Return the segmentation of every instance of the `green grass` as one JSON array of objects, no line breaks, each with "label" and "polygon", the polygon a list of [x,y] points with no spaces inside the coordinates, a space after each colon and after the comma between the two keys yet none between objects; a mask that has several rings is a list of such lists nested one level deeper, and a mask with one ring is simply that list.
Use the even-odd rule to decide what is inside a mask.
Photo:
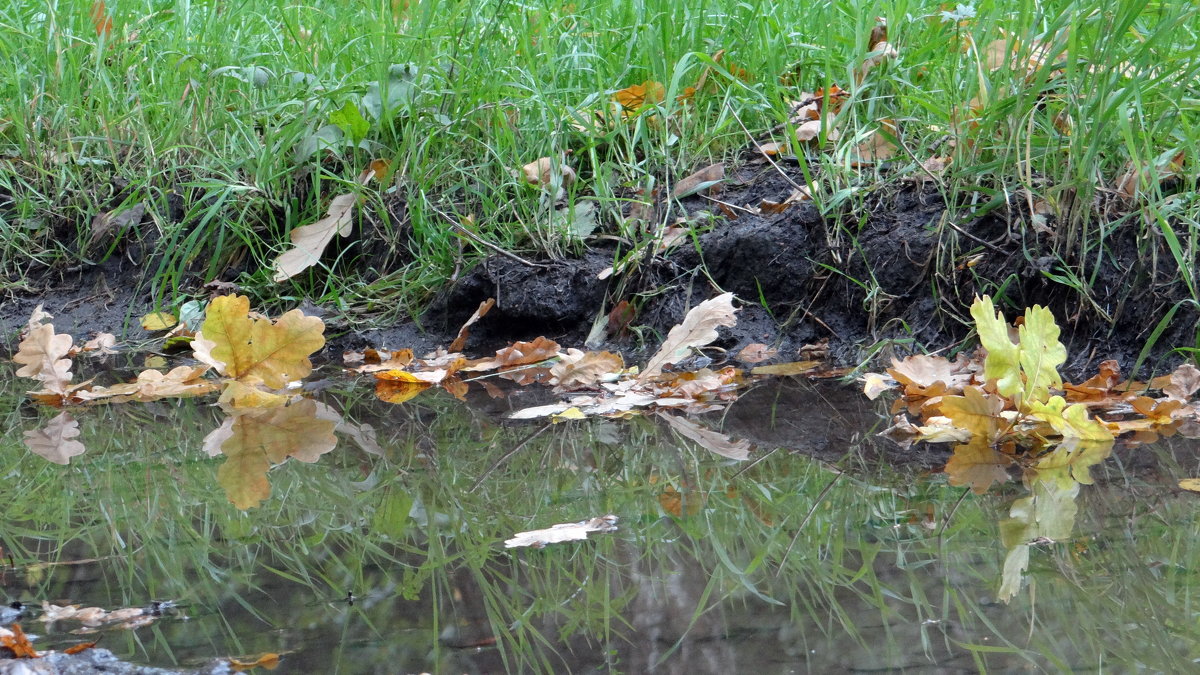
[{"label": "green grass", "polygon": [[[787,122],[787,101],[835,83],[851,93],[836,122],[843,140],[800,153],[817,202],[833,216],[861,201],[861,193],[921,173],[917,163],[935,155],[954,158],[938,184],[958,216],[977,217],[1006,203],[1044,200],[1059,217],[1058,235],[1045,245],[1073,268],[1069,282],[1087,295],[1113,236],[1105,214],[1133,212],[1119,227],[1137,228],[1146,241],[1166,234],[1179,269],[1195,268],[1200,215],[1195,189],[1200,108],[1198,10],[1194,2],[981,1],[955,22],[935,3],[850,1],[801,3],[665,0],[403,2],[399,0],[351,0],[323,5],[264,0],[170,3],[154,0],[111,2],[112,33],[98,36],[87,1],[23,1],[0,7],[0,70],[0,224],[0,266],[12,286],[48,267],[87,266],[121,254],[147,261],[147,282],[167,305],[214,277],[238,281],[263,298],[309,295],[366,313],[414,307],[459,266],[491,251],[454,233],[449,223],[473,215],[476,234],[500,247],[529,254],[565,255],[583,245],[512,172],[541,156],[566,157],[580,174],[567,199],[596,198],[602,231],[635,239],[642,236],[619,221],[619,210],[637,189],[668,184],[711,160],[733,161],[750,141]],[[269,263],[285,247],[289,230],[320,218],[332,196],[348,189],[365,193],[358,238],[331,246],[320,267],[280,286],[271,283]],[[599,134],[580,132],[570,122],[607,106],[614,91],[651,78],[668,91],[660,108]],[[901,149],[889,174],[850,166],[851,149],[884,119],[897,120]],[[1020,63],[1040,41],[1063,53],[1032,69],[985,66],[985,46],[1002,38]],[[139,228],[91,241],[94,216],[145,202],[150,215]],[[885,18],[898,56],[855,82],[877,16]],[[1114,203],[1111,188],[1130,166],[1143,168],[1136,204]],[[392,162],[389,183],[358,188],[354,180],[373,158]],[[1185,172],[1164,191],[1152,169],[1182,152]],[[704,89],[687,105],[674,99],[711,67]],[[977,246],[949,230],[949,254]]]}]

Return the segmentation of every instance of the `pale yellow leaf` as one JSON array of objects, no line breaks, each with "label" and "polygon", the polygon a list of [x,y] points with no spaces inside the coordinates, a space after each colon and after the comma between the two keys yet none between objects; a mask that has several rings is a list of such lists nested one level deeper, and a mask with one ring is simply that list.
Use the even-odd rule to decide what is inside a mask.
[{"label": "pale yellow leaf", "polygon": [[25,339],[20,342],[17,354],[13,357],[13,361],[23,366],[14,373],[19,376],[35,379],[41,382],[47,391],[66,395],[72,376],[71,370],[72,361],[67,357],[71,350],[73,340],[71,336],[66,334],[56,334],[52,324],[42,324],[30,330]]},{"label": "pale yellow leaf", "polygon": [[86,451],[85,446],[76,439],[80,434],[79,424],[68,412],[62,412],[41,428],[24,432],[24,441],[27,448],[32,452],[56,464],[67,465],[72,457],[80,455]]},{"label": "pale yellow leaf", "polygon": [[318,263],[324,250],[336,233],[346,238],[351,232],[353,208],[357,201],[357,194],[348,193],[333,197],[328,210],[327,216],[313,223],[296,228],[291,233],[292,248],[277,257],[273,265],[275,272],[272,278],[276,282],[284,281]]},{"label": "pale yellow leaf", "polygon": [[707,345],[718,337],[717,328],[721,326],[730,327],[736,325],[735,310],[732,304],[734,296],[731,292],[703,302],[692,309],[685,317],[682,323],[672,328],[660,349],[650,360],[637,379],[642,382],[655,377],[661,374],[663,366],[676,363],[687,356],[692,348]]},{"label": "pale yellow leaf", "polygon": [[160,331],[169,330],[175,326],[178,322],[176,317],[172,314],[165,312],[152,312],[141,317],[140,324],[144,330],[151,331]]}]

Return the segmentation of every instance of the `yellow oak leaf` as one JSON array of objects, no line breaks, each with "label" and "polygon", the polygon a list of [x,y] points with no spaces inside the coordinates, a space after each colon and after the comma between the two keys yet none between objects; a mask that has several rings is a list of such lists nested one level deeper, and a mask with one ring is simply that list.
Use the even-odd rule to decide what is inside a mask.
[{"label": "yellow oak leaf", "polygon": [[950,484],[956,486],[968,486],[977,494],[984,494],[993,482],[1002,483],[1010,479],[1006,468],[1013,462],[1009,456],[994,449],[983,436],[973,436],[969,443],[956,446],[953,454],[943,471],[948,475]]},{"label": "yellow oak leaf", "polygon": [[1100,422],[1089,418],[1086,404],[1075,404],[1068,407],[1065,400],[1060,396],[1053,396],[1045,403],[1029,401],[1029,411],[1034,418],[1044,421],[1065,438],[1072,438],[1088,441],[1113,441],[1113,436],[1110,430]]},{"label": "yellow oak leaf", "polygon": [[1001,422],[1008,423],[999,416],[1004,408],[1004,400],[995,396],[990,396],[979,387],[969,386],[963,389],[963,396],[943,396],[940,405],[941,414],[950,419],[955,427],[969,431],[973,437],[980,437],[989,442],[994,441],[1001,428]]},{"label": "yellow oak leaf", "polygon": [[192,344],[195,357],[231,379],[240,380],[257,379],[270,388],[280,389],[308,375],[312,369],[308,356],[324,347],[324,324],[319,318],[306,316],[298,310],[289,311],[273,322],[265,318],[250,319],[249,300],[246,296],[220,296],[210,301],[205,321]]},{"label": "yellow oak leaf", "polygon": [[996,311],[989,296],[976,298],[969,311],[976,322],[976,327],[981,343],[987,351],[985,362],[985,377],[989,380],[996,380],[997,390],[1001,395],[1012,398],[1023,389],[1020,374],[1020,351],[1018,345],[1009,338],[1008,323],[1001,312]]}]

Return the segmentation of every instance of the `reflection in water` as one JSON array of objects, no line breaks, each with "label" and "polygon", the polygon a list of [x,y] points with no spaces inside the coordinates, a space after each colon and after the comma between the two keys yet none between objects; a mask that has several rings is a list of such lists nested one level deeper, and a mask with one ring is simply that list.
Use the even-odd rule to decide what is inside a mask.
[{"label": "reflection in water", "polygon": [[[1194,474],[1194,448],[1176,440],[1104,462],[1111,448],[1069,445],[1045,456],[1027,477],[1028,495],[1011,482],[1000,493],[966,497],[937,473],[947,458],[941,448],[898,449],[873,437],[880,417],[853,391],[774,382],[748,392],[727,410],[670,426],[653,418],[516,424],[501,415],[543,403],[536,390],[516,390],[507,399],[469,393],[470,407],[435,389],[399,406],[377,401],[368,387],[354,385],[262,415],[228,417],[202,401],[164,402],[71,411],[87,451],[62,468],[32,454],[12,433],[0,449],[8,490],[0,546],[15,565],[0,576],[8,598],[114,607],[175,599],[191,620],[162,619],[151,628],[108,633],[101,644],[139,663],[197,665],[217,656],[282,653],[281,672],[837,672],[906,669],[1134,669],[1185,672],[1200,653],[1189,602],[1200,538],[1194,502],[1172,490],[1177,473]],[[608,513],[620,516],[620,530],[539,549],[503,549],[513,534]],[[58,413],[24,407],[21,386],[0,379],[0,411],[11,429],[43,429]],[[1017,593],[1009,606],[995,601],[1005,575],[1005,590],[1021,588],[1022,573],[1037,593]],[[39,649],[71,642],[52,627]]]}]

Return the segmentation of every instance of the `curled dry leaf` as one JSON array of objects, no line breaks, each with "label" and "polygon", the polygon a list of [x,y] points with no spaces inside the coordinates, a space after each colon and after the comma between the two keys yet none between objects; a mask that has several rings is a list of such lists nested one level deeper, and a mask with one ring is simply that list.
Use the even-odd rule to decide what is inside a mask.
[{"label": "curled dry leaf", "polygon": [[308,268],[318,263],[323,252],[336,233],[344,237],[349,236],[352,230],[352,210],[357,201],[357,195],[353,193],[345,193],[333,198],[328,209],[327,216],[313,223],[296,228],[289,234],[293,246],[275,259],[273,266],[276,271],[272,278],[276,282],[281,282],[291,278]]},{"label": "curled dry leaf", "polygon": [[489,298],[482,302],[474,313],[467,320],[460,329],[456,337],[448,348],[449,352],[459,352],[465,347],[467,338],[469,337],[469,328],[486,314],[495,304],[495,298]]},{"label": "curled dry leaf", "polygon": [[594,532],[606,533],[616,531],[618,517],[611,514],[573,523],[556,524],[548,528],[517,533],[514,537],[505,541],[505,548],[528,547],[541,548],[548,544],[587,539],[588,534]]},{"label": "curled dry leaf", "polygon": [[721,163],[715,163],[701,169],[676,183],[671,193],[671,198],[680,199],[695,194],[704,192],[720,184],[725,179],[725,165]]},{"label": "curled dry leaf", "polygon": [[187,397],[204,395],[217,389],[219,385],[215,382],[201,378],[210,368],[206,366],[179,366],[166,373],[151,369],[139,373],[135,382],[119,384],[108,387],[94,387],[89,390],[82,390],[74,394],[83,401],[93,401],[122,402],[132,400],[145,402],[167,397]]},{"label": "curled dry leaf", "polygon": [[560,361],[550,368],[551,383],[556,386],[556,391],[569,391],[588,387],[594,385],[606,376],[614,376],[624,369],[624,361],[620,354],[615,354],[607,351],[599,352],[585,352],[575,349],[571,349],[560,355]]},{"label": "curled dry leaf", "polygon": [[80,434],[79,424],[68,412],[62,412],[41,428],[24,432],[24,443],[29,450],[51,462],[62,465],[67,465],[72,457],[82,454],[86,451],[86,447],[76,439]]},{"label": "curled dry leaf", "polygon": [[734,295],[728,292],[701,303],[688,312],[681,324],[672,328],[660,349],[650,360],[637,379],[640,383],[662,374],[663,366],[676,363],[688,355],[692,348],[707,345],[718,337],[717,327],[731,327],[736,325],[735,310],[732,304]]},{"label": "curled dry leaf", "polygon": [[116,345],[116,340],[115,336],[109,333],[100,332],[96,334],[92,339],[84,343],[80,351],[95,352],[100,356],[115,354],[118,352],[112,348]]},{"label": "curled dry leaf", "polygon": [[561,189],[572,185],[575,181],[577,176],[575,170],[566,164],[564,160],[556,160],[550,157],[543,157],[522,167],[522,172],[524,179],[527,183],[547,189],[556,187]]},{"label": "curled dry leaf", "polygon": [[470,372],[484,371],[537,363],[554,357],[558,355],[560,348],[557,343],[540,335],[531,342],[520,341],[497,351],[495,357],[474,363],[461,369]]},{"label": "curled dry leaf", "polygon": [[743,348],[736,356],[736,360],[745,363],[758,363],[773,358],[778,354],[778,350],[761,343],[752,343]]}]

